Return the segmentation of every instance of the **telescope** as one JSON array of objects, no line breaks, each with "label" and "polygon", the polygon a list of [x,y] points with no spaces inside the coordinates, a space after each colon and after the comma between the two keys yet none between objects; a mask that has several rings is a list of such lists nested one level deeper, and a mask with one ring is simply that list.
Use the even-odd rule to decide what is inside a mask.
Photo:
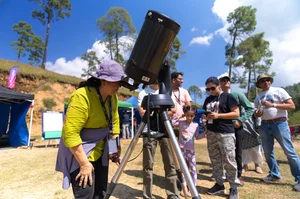
[{"label": "telescope", "polygon": [[124,169],[131,155],[146,124],[148,124],[148,132],[149,130],[149,113],[153,111],[159,113],[166,128],[168,135],[170,146],[174,160],[179,181],[182,183],[182,173],[185,178],[193,199],[200,199],[200,196],[197,191],[192,179],[184,158],[180,149],[168,115],[168,109],[175,107],[171,95],[172,90],[171,83],[170,66],[166,60],[165,60],[174,40],[180,29],[180,25],[165,15],[150,9],[146,14],[144,23],[141,29],[131,54],[125,66],[125,73],[128,76],[121,81],[121,86],[125,87],[131,90],[137,89],[141,83],[143,84],[143,88],[158,81],[159,87],[159,94],[155,95],[149,95],[144,97],[141,105],[146,111],[141,123],[124,156],[107,190],[105,197],[107,199],[111,196]]}]

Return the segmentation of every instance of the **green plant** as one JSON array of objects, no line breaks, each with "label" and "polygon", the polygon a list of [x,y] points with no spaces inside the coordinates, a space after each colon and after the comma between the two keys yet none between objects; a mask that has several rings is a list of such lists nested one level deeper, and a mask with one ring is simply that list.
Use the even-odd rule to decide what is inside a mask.
[{"label": "green plant", "polygon": [[42,91],[51,91],[52,89],[50,85],[42,85],[41,88]]},{"label": "green plant", "polygon": [[57,105],[53,98],[45,98],[47,99],[43,99],[43,102],[44,106],[47,110],[51,110],[53,107]]}]

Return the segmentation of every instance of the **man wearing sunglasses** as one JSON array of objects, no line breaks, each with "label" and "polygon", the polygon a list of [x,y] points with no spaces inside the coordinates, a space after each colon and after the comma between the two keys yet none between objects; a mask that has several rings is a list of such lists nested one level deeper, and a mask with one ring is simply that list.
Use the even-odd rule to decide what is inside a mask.
[{"label": "man wearing sunglasses", "polygon": [[[236,154],[236,158],[238,173],[237,177],[240,179],[241,177],[243,168],[242,161],[242,152],[243,148],[242,147],[244,131],[243,128],[243,123],[247,120],[253,115],[254,109],[249,101],[246,97],[242,92],[231,92],[230,87],[231,86],[230,79],[226,74],[225,76],[221,76],[219,79],[222,91],[227,93],[231,93],[234,96],[237,101],[239,105],[240,115],[236,120],[233,120],[234,127],[236,140],[236,151],[235,149]],[[240,180],[242,186],[244,183]],[[241,110],[243,109],[244,111]]]},{"label": "man wearing sunglasses", "polygon": [[267,183],[269,182],[280,181],[280,173],[277,161],[275,158],[274,149],[274,137],[282,148],[288,160],[291,172],[295,179],[296,184],[293,188],[297,191],[300,191],[300,162],[299,158],[294,149],[291,139],[290,131],[287,120],[288,115],[287,110],[295,110],[295,105],[290,95],[282,88],[276,87],[272,87],[273,79],[270,75],[262,74],[257,78],[256,87],[260,88],[263,91],[255,98],[255,108],[256,106],[255,115],[257,117],[261,117],[262,120],[260,128],[260,134],[265,157],[270,170],[269,175],[261,180]]},{"label": "man wearing sunglasses", "polygon": [[238,192],[237,187],[241,184],[237,176],[237,164],[235,158],[235,133],[234,126],[231,120],[238,118],[240,114],[237,100],[229,93],[223,92],[220,90],[220,86],[218,78],[214,77],[210,77],[205,81],[206,87],[206,91],[209,92],[209,96],[205,100],[203,107],[205,111],[203,118],[207,120],[207,127],[208,131],[207,136],[207,146],[210,159],[212,163],[213,173],[216,180],[216,184],[206,192],[212,195],[219,193],[225,193],[224,181],[223,176],[223,169],[225,169],[227,178],[230,184],[230,192],[229,199],[238,199]]}]

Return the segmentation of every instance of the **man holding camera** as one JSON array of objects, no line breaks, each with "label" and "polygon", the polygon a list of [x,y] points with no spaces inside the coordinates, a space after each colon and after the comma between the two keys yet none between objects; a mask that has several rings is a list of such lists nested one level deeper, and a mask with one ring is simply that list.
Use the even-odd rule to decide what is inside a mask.
[{"label": "man holding camera", "polygon": [[[147,129],[147,123],[143,131],[143,199],[150,199],[154,198],[152,194],[153,174],[153,170],[154,160],[157,144],[159,143],[161,150],[162,157],[164,165],[165,172],[166,186],[166,193],[168,199],[180,199],[177,195],[178,192],[176,182],[177,176],[175,168],[175,164],[173,158],[171,149],[169,143],[169,138],[162,134],[167,134],[164,124],[160,119],[159,113],[151,112],[150,115],[150,121],[148,121],[150,124],[150,138],[148,138]],[[141,107],[142,102],[144,97],[149,94],[159,94],[159,86],[157,82],[155,84],[151,84],[139,93],[138,100],[138,109],[141,117],[143,117],[146,111],[146,110]],[[173,108],[172,110],[174,113],[175,111]],[[164,136],[158,136],[159,135],[163,135]]]}]

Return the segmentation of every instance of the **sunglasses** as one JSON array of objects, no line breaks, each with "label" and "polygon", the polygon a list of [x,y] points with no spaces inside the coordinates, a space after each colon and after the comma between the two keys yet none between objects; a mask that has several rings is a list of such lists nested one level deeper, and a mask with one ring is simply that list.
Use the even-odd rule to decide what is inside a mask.
[{"label": "sunglasses", "polygon": [[216,90],[216,87],[211,87],[209,88],[204,89],[207,91],[207,92]]},{"label": "sunglasses", "polygon": [[267,82],[270,82],[272,80],[268,79],[261,79],[263,80],[259,80],[258,84],[259,82],[259,84]]}]

